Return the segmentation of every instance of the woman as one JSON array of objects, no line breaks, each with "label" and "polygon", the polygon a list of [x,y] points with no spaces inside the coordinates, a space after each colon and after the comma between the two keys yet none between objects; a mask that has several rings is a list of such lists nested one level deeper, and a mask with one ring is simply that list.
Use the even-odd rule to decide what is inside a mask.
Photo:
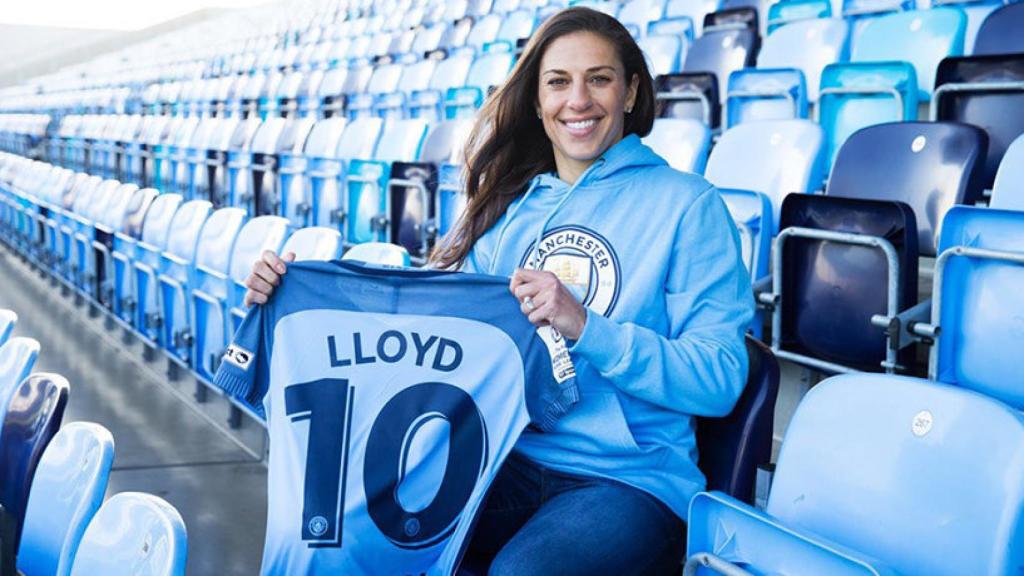
[{"label": "woman", "polygon": [[[621,23],[587,8],[569,8],[549,18],[533,36],[508,79],[483,107],[467,148],[467,209],[459,225],[433,255],[435,267],[511,276],[510,288],[532,323],[552,326],[568,340],[582,399],[554,433],[525,432],[496,479],[469,551],[470,562],[493,557],[490,574],[676,574],[684,550],[685,520],[689,498],[705,486],[698,468],[693,416],[728,414],[743,387],[747,362],[742,333],[754,313],[749,281],[741,261],[737,234],[718,192],[699,176],[676,172],[639,140],[651,130],[654,114],[653,84],[641,51]],[[249,279],[248,302],[263,303],[284,270],[284,262],[268,253]]]}]

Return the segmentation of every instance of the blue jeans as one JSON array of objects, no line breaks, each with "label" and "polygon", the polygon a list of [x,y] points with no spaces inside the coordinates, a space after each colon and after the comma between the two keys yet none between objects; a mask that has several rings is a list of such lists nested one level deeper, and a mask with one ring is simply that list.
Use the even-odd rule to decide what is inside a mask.
[{"label": "blue jeans", "polygon": [[506,461],[494,482],[467,553],[466,565],[470,567],[469,573],[483,573],[481,567],[491,562],[488,574],[496,576],[569,575],[640,575],[679,574],[685,543],[685,523],[657,499],[643,491],[615,481],[556,472],[513,453]]}]

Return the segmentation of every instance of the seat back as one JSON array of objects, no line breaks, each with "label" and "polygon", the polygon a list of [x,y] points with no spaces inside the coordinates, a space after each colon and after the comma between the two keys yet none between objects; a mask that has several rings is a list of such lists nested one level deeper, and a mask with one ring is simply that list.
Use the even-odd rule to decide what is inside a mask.
[{"label": "seat back", "polygon": [[1002,260],[946,255],[959,247],[1013,253],[1022,258],[1024,254],[1024,212],[961,206],[951,209],[944,220],[940,246],[946,260],[944,271],[934,282],[941,283],[941,295],[936,294],[941,330],[936,350],[937,360],[933,376],[940,381],[982,392],[1020,410],[1024,410],[1024,390],[1017,354],[1024,339],[1024,301],[1020,289],[1024,280],[1024,263]]},{"label": "seat back", "polygon": [[850,137],[841,149],[825,193],[831,196],[898,201],[907,203],[915,213],[918,233],[918,247],[922,255],[934,256],[941,222],[946,212],[955,204],[971,204],[981,198],[982,189],[981,178],[986,148],[986,138],[983,131],[973,126],[940,122],[908,122],[883,124],[864,128]]},{"label": "seat back", "polygon": [[141,228],[141,241],[162,250],[166,245],[172,221],[182,202],[181,194],[161,194],[154,198],[149,208],[146,212]]},{"label": "seat back", "polygon": [[0,347],[7,341],[17,322],[18,318],[17,314],[13,311],[8,309],[0,309]]},{"label": "seat back", "polygon": [[184,522],[175,508],[162,499],[149,494],[133,492],[123,492],[113,496],[101,506],[85,531],[71,570],[72,576],[89,576],[99,574],[114,576],[184,576],[187,558],[187,537]]},{"label": "seat back", "polygon": [[403,247],[393,244],[377,242],[368,242],[355,245],[348,249],[343,256],[341,260],[354,260],[373,264],[403,267],[409,266],[410,262],[408,253]]},{"label": "seat back", "polygon": [[292,252],[296,254],[296,261],[305,260],[332,260],[340,258],[342,251],[341,233],[334,229],[323,227],[307,227],[295,231],[287,240],[281,250],[281,254]]},{"label": "seat back", "polygon": [[0,433],[0,459],[4,464],[0,469],[0,502],[6,513],[15,519],[16,525],[14,541],[3,545],[11,550],[17,550],[29,492],[38,463],[47,446],[60,427],[69,392],[67,381],[61,375],[46,373],[36,373],[24,379],[9,398]]},{"label": "seat back", "polygon": [[991,187],[1001,160],[1011,142],[1024,133],[1024,53],[1013,55],[980,56],[944,59],[939,66],[936,79],[936,92],[933,104],[933,117],[939,120],[963,122],[983,128],[988,135],[988,155],[985,163],[984,186]]},{"label": "seat back", "polygon": [[713,129],[719,127],[721,112],[721,105],[719,95],[719,84],[714,72],[693,72],[657,76],[656,80],[657,100],[659,111],[657,116],[667,118],[689,118],[703,122]]},{"label": "seat back", "polygon": [[209,216],[212,206],[211,202],[200,200],[194,200],[182,204],[173,216],[167,236],[166,251],[171,254],[187,262],[191,262],[194,257],[200,233]]},{"label": "seat back", "polygon": [[17,558],[17,569],[26,574],[48,574],[64,576],[70,573],[71,565],[86,527],[102,503],[114,455],[114,442],[111,433],[101,425],[87,422],[73,422],[61,427],[43,453],[36,469],[27,503],[21,542]]},{"label": "seat back", "polygon": [[515,55],[511,52],[492,51],[483,53],[476,58],[470,68],[466,78],[466,87],[477,87],[485,96],[491,87],[501,85],[505,80],[511,70]]},{"label": "seat back", "polygon": [[[887,288],[890,277],[887,255],[878,248],[816,239],[791,237],[786,240],[783,251],[782,283],[781,317],[777,345],[782,349],[864,371],[882,371],[882,361],[888,360],[886,332],[870,324],[874,314],[889,315],[890,297]],[[918,249],[914,213],[905,203],[891,201],[883,202],[826,196],[791,195],[784,201],[779,230],[792,227],[881,237],[892,245],[900,272],[893,280],[896,287],[895,313],[917,303]],[[912,348],[907,348],[895,357],[894,361],[905,366],[913,361]]]},{"label": "seat back", "polygon": [[[769,257],[773,235],[777,229],[771,200],[763,193],[755,191],[723,188],[718,189],[739,232],[742,259],[753,280],[762,278],[769,273]],[[754,319],[755,330],[759,335],[758,320]]]},{"label": "seat back", "polygon": [[946,576],[965,574],[1012,574],[1024,566],[1024,548],[1018,544],[1024,531],[1024,414],[971,391],[906,377],[859,374],[836,376],[810,389],[792,417],[779,456],[766,511],[783,523],[812,533],[885,563],[895,573]]},{"label": "seat back", "polygon": [[[713,73],[717,78],[719,87],[724,86],[732,72],[755,64],[757,33],[753,28],[723,28],[707,31],[691,45],[686,55],[683,67],[684,72],[704,72]],[[720,95],[724,99],[724,89]]]},{"label": "seat back", "polygon": [[[831,1],[827,0],[783,0],[770,6],[766,17],[767,25],[767,33],[769,37],[782,26],[795,22],[818,19],[831,19],[832,13]],[[846,20],[835,19],[842,22]]]},{"label": "seat back", "polygon": [[803,72],[809,102],[818,102],[822,72],[826,66],[845,59],[849,24],[843,19],[817,18],[790,23],[780,27],[765,38],[758,57],[758,68],[794,68]]},{"label": "seat back", "polygon": [[1014,140],[1006,150],[995,177],[990,204],[992,208],[1024,211],[1024,133]]},{"label": "seat back", "polygon": [[973,55],[1007,54],[1024,52],[1024,35],[1019,34],[1024,26],[1024,4],[1016,3],[1010,3],[997,9],[985,18],[977,34],[973,48]]},{"label": "seat back", "polygon": [[339,140],[333,157],[346,160],[359,158],[366,159],[371,158],[376,147],[383,127],[383,120],[376,117],[366,117],[353,120],[347,124]]},{"label": "seat back", "polygon": [[725,131],[709,157],[705,175],[711,183],[721,188],[732,188],[757,191],[766,194],[773,203],[773,222],[778,222],[782,201],[789,194],[795,192],[807,193],[816,190],[822,181],[823,134],[821,128],[808,120],[780,120],[742,124]]},{"label": "seat back", "polygon": [[194,263],[195,267],[227,275],[229,263],[235,241],[247,217],[245,211],[240,208],[223,208],[213,212],[203,226],[198,238]]},{"label": "seat back", "polygon": [[881,62],[877,63],[837,63],[826,66],[822,73],[818,111],[819,123],[827,134],[827,169],[831,164],[840,148],[849,136],[863,127],[888,122],[916,119],[918,98],[916,73],[911,65],[905,62]]},{"label": "seat back", "polygon": [[383,162],[412,161],[417,158],[427,132],[428,125],[427,121],[421,118],[410,118],[412,119],[393,120],[385,123],[382,130],[381,136],[374,151],[372,158]]},{"label": "seat back", "polygon": [[770,350],[752,337],[746,336],[746,344],[749,361],[748,375],[744,389],[730,414],[721,418],[702,417],[697,419],[697,444],[700,456],[699,465],[707,480],[707,489],[720,491],[748,503],[753,503],[755,478],[758,465],[770,463],[772,449],[774,409],[779,385],[779,365]]},{"label": "seat back", "polygon": [[39,342],[31,338],[21,337],[14,337],[8,339],[0,348],[0,425],[2,425],[2,418],[7,403],[16,387],[28,376],[32,369],[40,348]]},{"label": "seat back", "polygon": [[850,59],[855,62],[907,61],[915,67],[919,96],[923,98],[929,98],[935,85],[935,74],[939,63],[944,57],[964,54],[964,38],[966,27],[966,17],[960,9],[951,7],[938,7],[929,10],[892,13],[868,21],[852,44]]},{"label": "seat back", "polygon": [[141,238],[143,225],[148,211],[152,203],[158,195],[158,191],[152,188],[137,189],[136,188],[129,198],[124,208],[120,222],[116,224],[116,228],[120,229],[126,236],[136,239]]},{"label": "seat back", "polygon": [[275,216],[262,216],[251,219],[242,226],[235,239],[231,252],[228,276],[234,281],[240,283],[251,273],[253,263],[259,259],[264,251],[269,250],[279,252],[287,236],[289,224],[288,220]]},{"label": "seat back", "polygon": [[710,144],[710,129],[701,122],[693,119],[675,118],[656,118],[652,130],[642,141],[662,157],[674,168],[681,171],[699,173],[703,172]]},{"label": "seat back", "polygon": [[[690,18],[697,28],[701,28],[707,14],[711,13],[718,9],[719,4],[718,0],[700,0],[696,2],[692,0],[668,0],[665,7],[664,17],[671,18],[685,16]],[[700,30],[696,30],[696,36],[700,36]]]},{"label": "seat back", "polygon": [[657,34],[659,35],[649,35],[638,41],[638,43],[647,59],[651,74],[655,76],[679,72],[681,67],[681,54],[685,54],[688,44],[685,36],[679,35]]},{"label": "seat back", "polygon": [[808,113],[808,103],[807,92],[803,74],[799,69],[746,69],[733,72],[728,79],[726,102],[726,127],[731,127],[744,122],[755,121],[806,118]]}]

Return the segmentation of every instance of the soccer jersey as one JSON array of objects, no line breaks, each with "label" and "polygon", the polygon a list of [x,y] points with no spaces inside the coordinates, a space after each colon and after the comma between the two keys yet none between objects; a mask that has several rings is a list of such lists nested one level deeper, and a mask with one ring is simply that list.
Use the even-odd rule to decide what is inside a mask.
[{"label": "soccer jersey", "polygon": [[231,393],[264,408],[270,435],[267,529],[262,574],[321,574],[448,575],[455,570],[485,491],[518,437],[527,426],[547,430],[578,401],[574,370],[562,340],[549,329],[536,330],[519,311],[519,302],[509,293],[507,279],[480,275],[373,267],[338,261],[293,263],[269,303],[251,309],[224,357],[214,381]]}]

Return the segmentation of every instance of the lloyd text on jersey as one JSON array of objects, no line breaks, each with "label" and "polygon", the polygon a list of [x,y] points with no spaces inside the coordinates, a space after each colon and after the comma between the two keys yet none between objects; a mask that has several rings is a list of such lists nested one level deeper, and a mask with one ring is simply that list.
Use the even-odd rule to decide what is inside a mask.
[{"label": "lloyd text on jersey", "polygon": [[367,337],[361,332],[355,332],[345,336],[328,335],[326,343],[331,367],[342,367],[380,362],[388,363],[411,362],[420,367],[427,366],[443,372],[451,372],[458,368],[463,358],[463,347],[454,340],[434,335],[422,335],[416,332],[405,333],[395,330],[386,330],[375,338],[371,336]]}]

